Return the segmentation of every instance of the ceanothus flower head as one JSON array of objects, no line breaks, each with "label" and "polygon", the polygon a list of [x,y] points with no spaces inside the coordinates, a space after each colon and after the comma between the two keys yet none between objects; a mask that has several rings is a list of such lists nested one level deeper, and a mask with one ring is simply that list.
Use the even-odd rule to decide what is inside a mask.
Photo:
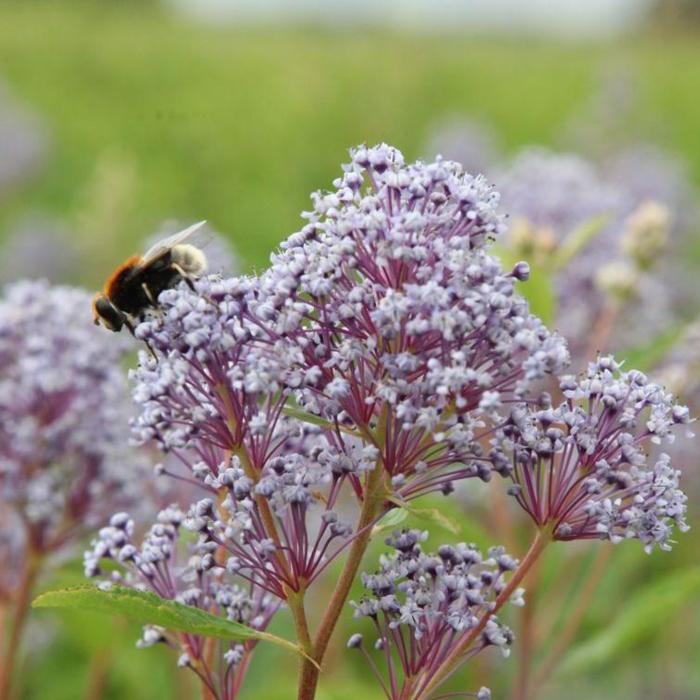
[{"label": "ceanothus flower head", "polygon": [[[399,150],[382,145],[352,149],[351,160],[331,191],[313,195],[314,209],[306,214],[309,223],[285,242],[260,282],[270,305],[276,310],[275,331],[289,349],[287,353],[304,377],[296,395],[301,408],[334,424],[360,432],[371,443],[383,442],[380,457],[384,469],[394,478],[462,464],[454,478],[477,475],[482,468],[464,462],[479,454],[478,433],[485,417],[496,417],[501,407],[526,390],[529,382],[561,369],[569,359],[563,340],[549,333],[514,290],[515,280],[527,278],[527,265],[519,264],[507,274],[486,250],[504,225],[497,211],[498,195],[483,177],[466,174],[458,164],[438,158],[435,162],[406,164]],[[441,488],[445,485],[428,479],[419,487],[408,482],[401,496],[415,495],[420,488]]]},{"label": "ceanothus flower head", "polygon": [[[349,639],[348,647],[361,649],[388,697],[399,699],[414,695],[431,679],[446,657],[476,630],[473,642],[465,651],[463,659],[468,660],[487,647],[496,646],[508,657],[514,634],[492,614],[497,598],[506,585],[505,574],[516,569],[519,562],[506,554],[502,547],[492,547],[485,556],[472,544],[443,545],[434,553],[424,553],[420,543],[426,539],[427,533],[416,530],[397,531],[385,541],[394,551],[381,557],[377,573],[362,575],[362,582],[367,594],[358,602],[352,603],[356,619],[369,618],[378,636],[373,648],[381,651],[387,665],[388,684],[364,646],[362,635],[356,634]],[[523,605],[522,589],[517,589],[511,598],[512,604]],[[484,688],[475,696],[482,698],[490,697]]]},{"label": "ceanothus flower head", "polygon": [[680,472],[672,467],[666,453],[651,461],[644,450],[651,445],[673,442],[675,429],[690,422],[688,409],[678,404],[659,386],[649,382],[644,374],[638,371],[622,372],[612,357],[600,357],[581,378],[564,377],[560,385],[566,401],[556,408],[514,407],[510,419],[497,431],[491,456],[500,472],[514,481],[509,492],[540,527],[551,527],[554,539],[563,540],[600,538],[616,543],[624,539],[640,539],[648,553],[656,545],[665,550],[670,549],[673,526],[685,532],[686,497],[679,487]]},{"label": "ceanothus flower head", "polygon": [[[220,563],[217,545],[201,539],[188,546],[182,542],[182,527],[188,516],[177,505],[171,505],[160,512],[155,522],[139,543],[134,537],[135,523],[125,511],[113,515],[108,525],[101,529],[84,556],[86,576],[101,578],[100,588],[108,589],[115,584],[153,591],[162,598],[179,602],[264,631],[281,605],[281,601],[257,586],[234,576]],[[235,699],[257,642],[253,639],[245,642],[216,641],[217,654],[208,653],[207,639],[200,636],[169,631],[158,627],[146,626],[137,646],[148,647],[158,643],[166,643],[179,651],[178,666],[191,669],[201,678],[205,677],[211,691],[222,700]],[[111,572],[107,575],[100,567],[105,560],[111,562]]]},{"label": "ceanothus flower head", "polygon": [[19,514],[25,526],[27,545],[39,552],[50,551],[62,545],[118,508],[142,500],[142,491],[136,487],[145,467],[142,457],[128,447],[131,407],[125,374],[119,366],[128,344],[95,328],[90,317],[90,296],[84,291],[66,287],[52,287],[42,282],[19,282],[7,287],[0,303],[0,502]]}]

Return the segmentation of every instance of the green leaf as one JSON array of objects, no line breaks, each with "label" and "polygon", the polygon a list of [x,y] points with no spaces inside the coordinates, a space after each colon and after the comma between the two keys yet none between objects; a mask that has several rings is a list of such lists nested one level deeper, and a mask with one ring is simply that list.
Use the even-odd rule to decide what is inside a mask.
[{"label": "green leaf", "polygon": [[622,651],[653,638],[666,623],[670,619],[679,612],[688,600],[694,598],[700,590],[700,566],[675,572],[647,587],[628,599],[610,625],[596,635],[573,648],[558,671],[563,674],[579,673],[615,661]]},{"label": "green leaf", "polygon": [[292,405],[288,405],[283,408],[283,413],[291,417],[296,418],[304,422],[321,426],[327,428],[335,429],[335,426],[329,421],[321,417],[304,411],[300,408]]},{"label": "green leaf", "polygon": [[404,521],[409,515],[408,511],[402,507],[398,507],[391,510],[387,513],[376,523],[372,529],[372,536],[374,536],[388,530],[392,530]]},{"label": "green leaf", "polygon": [[421,519],[426,520],[454,534],[458,534],[462,531],[460,525],[456,520],[437,508],[419,508],[414,506],[410,503],[396,499],[389,499],[394,503],[411,515]]},{"label": "green leaf", "polygon": [[244,641],[252,639],[267,641],[296,653],[302,653],[298,646],[294,643],[276,636],[212,614],[197,608],[161,598],[154,593],[141,591],[115,585],[108,590],[102,590],[94,586],[80,586],[44,593],[35,599],[31,607],[38,608],[60,608],[119,615],[138,623],[154,625],[173,630],[234,641]]}]

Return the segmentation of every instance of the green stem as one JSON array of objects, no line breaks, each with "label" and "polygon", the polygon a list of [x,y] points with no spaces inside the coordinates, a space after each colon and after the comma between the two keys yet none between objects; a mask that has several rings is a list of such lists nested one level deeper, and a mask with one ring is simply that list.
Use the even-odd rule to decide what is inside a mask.
[{"label": "green stem", "polygon": [[379,462],[370,474],[366,486],[365,497],[357,525],[355,538],[350,546],[347,558],[314,640],[312,657],[316,665],[309,660],[303,660],[300,676],[298,691],[298,700],[314,700],[319,676],[319,670],[328,647],[332,635],[347,600],[352,584],[355,579],[371,537],[372,523],[377,516],[383,502],[382,491],[382,466]]},{"label": "green stem", "polygon": [[486,612],[480,620],[478,625],[461,641],[445,659],[427,683],[417,693],[412,696],[412,700],[427,700],[433,691],[441,685],[456,669],[462,662],[462,657],[482,632],[488,621],[510,598],[525,576],[551,541],[551,532],[547,530],[539,530],[525,556],[503,590],[497,596],[493,609]]}]

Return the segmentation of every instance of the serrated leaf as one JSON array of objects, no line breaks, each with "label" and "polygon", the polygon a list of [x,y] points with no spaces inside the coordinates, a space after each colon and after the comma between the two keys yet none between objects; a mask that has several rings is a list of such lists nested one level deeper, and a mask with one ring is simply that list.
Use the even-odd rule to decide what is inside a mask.
[{"label": "serrated leaf", "polygon": [[615,661],[622,651],[654,637],[667,621],[679,612],[685,603],[700,592],[700,566],[688,570],[675,572],[645,588],[630,598],[623,606],[615,619],[604,630],[573,648],[558,670],[562,674],[580,673],[594,667]]},{"label": "serrated leaf", "polygon": [[121,615],[137,623],[154,625],[168,629],[204,636],[236,641],[244,641],[252,639],[266,641],[296,653],[302,653],[296,644],[276,636],[175,601],[162,599],[154,593],[136,590],[120,586],[113,586],[108,590],[102,590],[94,586],[81,586],[44,593],[35,599],[31,607],[38,608],[60,608],[116,615]]},{"label": "serrated leaf", "polygon": [[408,511],[402,507],[398,507],[391,510],[387,513],[376,523],[372,529],[372,537],[385,531],[391,530],[403,522],[409,515]]}]

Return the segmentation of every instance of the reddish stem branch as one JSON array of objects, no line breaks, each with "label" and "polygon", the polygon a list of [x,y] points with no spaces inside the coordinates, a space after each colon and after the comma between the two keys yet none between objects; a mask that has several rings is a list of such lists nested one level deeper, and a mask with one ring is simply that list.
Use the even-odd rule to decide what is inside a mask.
[{"label": "reddish stem branch", "polygon": [[5,699],[11,698],[13,672],[19,651],[31,601],[34,585],[40,569],[40,557],[31,551],[27,553],[27,558],[14,601],[9,627],[9,631],[6,637],[6,646],[0,666],[0,698]]},{"label": "reddish stem branch", "polygon": [[613,550],[613,545],[602,545],[597,554],[590,573],[583,588],[577,597],[577,604],[571,614],[567,616],[567,623],[558,635],[556,643],[550,650],[542,664],[533,682],[532,687],[533,693],[537,690],[548,680],[560,659],[569,647],[588,611]]}]

